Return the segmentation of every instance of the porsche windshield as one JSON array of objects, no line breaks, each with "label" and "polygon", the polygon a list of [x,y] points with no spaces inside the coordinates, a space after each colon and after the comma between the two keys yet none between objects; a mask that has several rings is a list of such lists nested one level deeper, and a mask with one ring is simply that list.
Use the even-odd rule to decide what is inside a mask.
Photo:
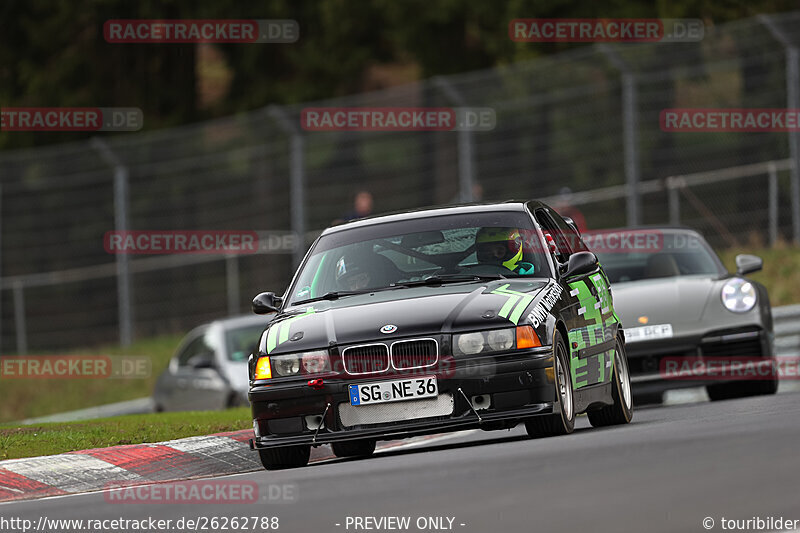
[{"label": "porsche windshield", "polygon": [[320,238],[297,278],[291,293],[291,303],[317,298],[327,294],[378,289],[422,281],[432,276],[463,280],[470,276],[535,277],[550,276],[549,261],[539,245],[539,235],[527,213],[507,211],[423,217],[352,228],[328,234]]},{"label": "porsche windshield", "polygon": [[626,230],[584,233],[583,239],[589,249],[597,255],[611,283],[616,283],[661,278],[700,275],[719,276],[724,275],[725,270],[716,255],[701,236],[693,232],[655,229],[651,230]]}]

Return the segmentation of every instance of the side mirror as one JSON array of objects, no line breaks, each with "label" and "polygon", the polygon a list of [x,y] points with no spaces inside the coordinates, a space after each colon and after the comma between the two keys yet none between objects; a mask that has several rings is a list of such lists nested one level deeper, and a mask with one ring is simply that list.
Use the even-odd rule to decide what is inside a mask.
[{"label": "side mirror", "polygon": [[272,292],[264,292],[257,295],[252,302],[252,311],[256,314],[265,314],[277,312],[282,304],[282,298],[277,296]]},{"label": "side mirror", "polygon": [[573,229],[579,236],[581,233],[577,225],[571,217],[562,217],[569,227]]},{"label": "side mirror", "polygon": [[214,354],[211,352],[201,352],[194,356],[189,359],[188,365],[194,369],[206,369],[215,368]]},{"label": "side mirror", "polygon": [[598,260],[594,253],[585,251],[573,253],[569,258],[566,269],[563,275],[566,278],[588,274],[594,271],[598,268]]},{"label": "side mirror", "polygon": [[741,254],[736,256],[735,261],[737,269],[737,274],[742,275],[759,271],[763,268],[763,259],[757,256],[748,254]]}]

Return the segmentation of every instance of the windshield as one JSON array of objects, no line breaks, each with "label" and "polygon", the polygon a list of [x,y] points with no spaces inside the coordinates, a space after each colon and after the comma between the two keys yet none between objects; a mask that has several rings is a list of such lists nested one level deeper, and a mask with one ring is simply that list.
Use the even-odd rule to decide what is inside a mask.
[{"label": "windshield", "polygon": [[725,270],[718,258],[701,236],[692,232],[669,230],[620,230],[612,231],[584,233],[583,239],[586,244],[598,257],[611,283],[683,276],[705,275],[717,277],[725,274]]},{"label": "windshield", "polygon": [[549,262],[539,246],[525,246],[525,239],[537,234],[529,215],[523,212],[494,212],[436,216],[358,227],[326,235],[320,238],[298,275],[290,293],[291,304],[319,297],[332,292],[366,291],[396,286],[421,280],[434,275],[442,279],[458,276],[495,276],[512,277],[549,275]]},{"label": "windshield", "polygon": [[235,362],[246,362],[249,356],[257,347],[260,336],[264,329],[264,325],[260,324],[226,330],[225,337],[226,354],[228,359]]}]

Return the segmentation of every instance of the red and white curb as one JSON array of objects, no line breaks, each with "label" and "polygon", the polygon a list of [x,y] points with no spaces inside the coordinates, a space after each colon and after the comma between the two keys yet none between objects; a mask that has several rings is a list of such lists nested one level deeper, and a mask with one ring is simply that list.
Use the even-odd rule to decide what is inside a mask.
[{"label": "red and white curb", "polygon": [[[105,490],[111,487],[132,486],[179,481],[257,471],[263,468],[257,454],[249,449],[248,440],[253,437],[252,429],[193,437],[157,443],[118,446],[70,452],[65,454],[0,461],[0,503]],[[441,435],[432,435],[411,440],[413,442],[395,441],[381,443],[379,449],[384,450],[409,446],[440,439]],[[311,463],[335,458],[327,445],[312,449]]]}]

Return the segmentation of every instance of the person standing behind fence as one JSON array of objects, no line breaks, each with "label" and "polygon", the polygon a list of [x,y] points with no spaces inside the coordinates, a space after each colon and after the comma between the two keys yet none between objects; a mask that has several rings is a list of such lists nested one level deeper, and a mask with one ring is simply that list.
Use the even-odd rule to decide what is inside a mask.
[{"label": "person standing behind fence", "polygon": [[364,188],[355,192],[353,203],[353,210],[345,214],[340,218],[333,221],[331,225],[337,225],[345,222],[367,217],[373,213],[373,207],[374,201],[372,193]]}]

